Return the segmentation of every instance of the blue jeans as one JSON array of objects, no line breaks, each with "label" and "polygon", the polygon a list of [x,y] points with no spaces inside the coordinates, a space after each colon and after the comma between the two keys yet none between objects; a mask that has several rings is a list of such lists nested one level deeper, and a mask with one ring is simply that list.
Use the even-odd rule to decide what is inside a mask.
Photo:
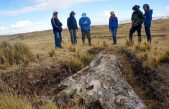
[{"label": "blue jeans", "polygon": [[61,48],[62,46],[61,45],[62,41],[62,37],[61,32],[53,31],[54,32],[55,40],[55,48]]},{"label": "blue jeans", "polygon": [[110,29],[112,34],[113,43],[116,44],[117,42],[117,35],[116,37],[117,31],[119,29]]},{"label": "blue jeans", "polygon": [[151,38],[151,33],[150,29],[151,25],[145,25],[145,30],[147,38],[147,41],[151,43],[152,37]]},{"label": "blue jeans", "polygon": [[72,29],[71,28],[70,33],[71,42],[73,45],[77,43],[77,30],[76,29]]}]

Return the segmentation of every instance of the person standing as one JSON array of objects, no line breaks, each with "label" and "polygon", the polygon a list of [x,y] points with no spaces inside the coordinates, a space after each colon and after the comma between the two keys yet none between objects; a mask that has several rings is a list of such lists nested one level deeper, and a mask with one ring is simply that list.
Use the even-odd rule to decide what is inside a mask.
[{"label": "person standing", "polygon": [[112,34],[113,44],[116,45],[117,43],[117,37],[116,36],[118,28],[118,21],[117,17],[116,17],[114,12],[112,12],[114,11],[110,12],[110,16],[111,14],[109,21],[109,28]]},{"label": "person standing", "polygon": [[73,10],[70,14],[70,16],[67,20],[67,24],[70,34],[71,41],[72,45],[78,44],[77,43],[77,33],[78,29],[77,22],[75,17],[75,13]]},{"label": "person standing", "polygon": [[53,12],[53,16],[51,20],[52,28],[53,26],[53,31],[55,38],[55,48],[62,48],[61,44],[62,42],[62,34],[61,36],[62,28],[62,23],[59,21],[58,16],[58,12],[54,11],[56,12]]},{"label": "person standing", "polygon": [[82,41],[84,45],[85,43],[85,37],[87,36],[90,47],[91,45],[91,41],[90,28],[91,22],[90,18],[86,16],[86,13],[82,13],[82,16],[79,21],[79,24],[81,28],[82,36]]},{"label": "person standing", "polygon": [[144,18],[144,22],[145,30],[147,38],[147,41],[151,43],[152,40],[150,27],[151,27],[152,18],[153,10],[150,10],[150,8],[148,4],[144,4],[143,6],[144,12],[145,10]]},{"label": "person standing", "polygon": [[132,20],[132,26],[130,30],[129,38],[132,42],[133,38],[133,35],[136,30],[138,34],[138,42],[140,43],[142,40],[141,34],[142,24],[144,20],[144,18],[143,14],[140,10],[140,6],[138,5],[136,5],[131,9],[135,12],[133,12],[131,20]]}]

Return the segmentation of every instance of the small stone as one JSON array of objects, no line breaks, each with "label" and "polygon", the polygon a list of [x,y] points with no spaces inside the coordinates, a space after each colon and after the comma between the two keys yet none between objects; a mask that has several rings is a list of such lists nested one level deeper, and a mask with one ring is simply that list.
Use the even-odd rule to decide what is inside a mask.
[{"label": "small stone", "polygon": [[127,103],[127,98],[126,97],[122,95],[117,95],[119,96],[116,96],[115,102],[119,105],[125,106]]}]

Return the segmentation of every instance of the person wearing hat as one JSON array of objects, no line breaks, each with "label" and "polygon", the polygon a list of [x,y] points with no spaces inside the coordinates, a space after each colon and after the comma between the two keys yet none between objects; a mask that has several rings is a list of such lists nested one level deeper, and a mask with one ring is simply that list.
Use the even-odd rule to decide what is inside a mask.
[{"label": "person wearing hat", "polygon": [[90,18],[86,16],[86,13],[82,13],[82,16],[79,21],[79,24],[81,28],[82,36],[82,41],[84,45],[85,43],[85,37],[87,36],[89,44],[91,47],[91,42],[90,29],[91,22]]},{"label": "person wearing hat", "polygon": [[148,4],[144,4],[143,6],[144,12],[145,10],[144,19],[144,25],[147,38],[147,41],[151,43],[152,40],[150,28],[151,26],[152,18],[153,10],[151,10]]},{"label": "person wearing hat", "polygon": [[70,14],[70,16],[67,20],[67,26],[69,30],[70,34],[71,41],[72,45],[78,44],[77,43],[77,32],[78,28],[77,23],[75,16],[75,12],[73,10]]},{"label": "person wearing hat", "polygon": [[117,39],[116,35],[118,28],[118,21],[117,17],[116,17],[114,12],[112,12],[114,11],[110,12],[110,16],[111,15],[109,19],[109,28],[112,34],[113,43],[114,45],[117,44]]},{"label": "person wearing hat", "polygon": [[138,5],[136,5],[131,9],[135,12],[133,12],[131,20],[132,20],[132,26],[130,30],[129,38],[132,42],[133,38],[133,35],[136,30],[138,34],[138,42],[141,42],[142,39],[141,34],[142,24],[144,20],[144,18],[143,14],[140,10],[140,6]]},{"label": "person wearing hat", "polygon": [[61,44],[62,42],[62,34],[61,36],[62,28],[62,23],[59,21],[58,16],[58,12],[53,12],[53,16],[51,20],[52,28],[53,26],[53,31],[55,38],[55,48],[62,48]]}]

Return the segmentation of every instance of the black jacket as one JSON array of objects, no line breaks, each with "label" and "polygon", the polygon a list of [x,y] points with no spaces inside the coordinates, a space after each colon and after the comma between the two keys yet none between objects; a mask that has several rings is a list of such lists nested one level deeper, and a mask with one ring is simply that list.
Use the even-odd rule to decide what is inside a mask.
[{"label": "black jacket", "polygon": [[77,22],[74,16],[70,16],[67,20],[67,26],[69,30],[73,29],[77,29],[78,28],[77,23]]},{"label": "black jacket", "polygon": [[53,29],[53,31],[61,32],[62,30],[62,23],[58,20],[60,19],[54,18],[53,19],[52,17],[51,22]]},{"label": "black jacket", "polygon": [[142,12],[139,10],[133,12],[131,20],[132,20],[132,23],[137,24],[142,24],[144,20],[144,16]]}]

